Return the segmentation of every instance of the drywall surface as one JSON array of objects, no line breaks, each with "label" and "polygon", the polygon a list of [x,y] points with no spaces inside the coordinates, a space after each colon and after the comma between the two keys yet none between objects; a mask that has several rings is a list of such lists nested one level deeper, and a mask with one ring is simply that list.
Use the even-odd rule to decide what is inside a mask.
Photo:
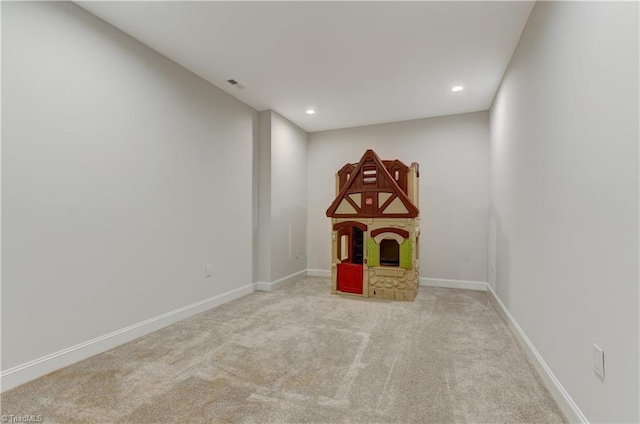
[{"label": "drywall surface", "polygon": [[256,281],[271,282],[271,167],[271,119],[272,111],[266,110],[258,113],[258,127],[257,166],[258,184],[257,182],[258,193],[257,200],[258,220],[257,255],[256,259],[258,272]]},{"label": "drywall surface", "polygon": [[[494,233],[491,260],[497,272],[490,280],[497,293],[589,422],[639,422],[639,386],[638,223],[639,58],[638,4],[609,2],[537,2],[491,109],[491,229]],[[597,343],[605,352],[605,379],[600,381],[592,369],[592,343]]]},{"label": "drywall surface", "polygon": [[271,177],[270,209],[271,219],[270,235],[271,245],[271,282],[303,270],[307,268],[306,244],[307,216],[307,133],[274,111],[271,111]]},{"label": "drywall surface", "polygon": [[[2,3],[2,225],[2,368],[6,369],[210,297],[252,283],[252,149],[256,111],[71,3]],[[205,264],[213,264],[213,277],[205,278]]]},{"label": "drywall surface", "polygon": [[358,161],[366,149],[374,149],[382,159],[399,159],[408,165],[417,161],[420,166],[420,210],[421,216],[420,277],[460,280],[486,281],[488,189],[489,125],[487,111],[465,114],[311,133],[309,137],[308,172],[308,268],[313,269],[330,270],[331,240],[330,220],[325,213],[335,196],[335,174],[345,163]]}]

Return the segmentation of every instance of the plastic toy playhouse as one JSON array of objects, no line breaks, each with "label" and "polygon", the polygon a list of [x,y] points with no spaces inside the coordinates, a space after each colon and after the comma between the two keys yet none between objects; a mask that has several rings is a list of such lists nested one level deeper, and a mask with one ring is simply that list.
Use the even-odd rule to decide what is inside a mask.
[{"label": "plastic toy playhouse", "polygon": [[418,292],[419,226],[418,192],[419,168],[417,163],[412,163],[410,167],[398,160],[381,160],[373,150],[367,150],[357,164],[346,164],[336,174],[336,197],[326,213],[332,220],[332,293],[347,294],[378,298],[413,301]]}]

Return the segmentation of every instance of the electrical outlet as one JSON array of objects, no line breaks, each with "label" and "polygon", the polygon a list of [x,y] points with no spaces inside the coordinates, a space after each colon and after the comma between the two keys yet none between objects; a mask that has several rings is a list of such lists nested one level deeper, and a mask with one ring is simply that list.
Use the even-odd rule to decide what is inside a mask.
[{"label": "electrical outlet", "polygon": [[211,265],[206,265],[205,270],[205,276],[207,277],[211,277],[212,273],[213,266]]},{"label": "electrical outlet", "polygon": [[593,346],[593,368],[595,373],[602,379],[604,379],[604,352],[599,346],[594,343]]}]

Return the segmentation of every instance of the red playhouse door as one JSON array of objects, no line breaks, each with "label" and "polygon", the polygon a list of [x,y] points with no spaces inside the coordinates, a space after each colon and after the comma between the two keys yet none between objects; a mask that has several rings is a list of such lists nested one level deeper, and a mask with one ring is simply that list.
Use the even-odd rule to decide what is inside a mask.
[{"label": "red playhouse door", "polygon": [[363,294],[363,265],[347,263],[341,263],[337,265],[337,291],[359,294]]}]

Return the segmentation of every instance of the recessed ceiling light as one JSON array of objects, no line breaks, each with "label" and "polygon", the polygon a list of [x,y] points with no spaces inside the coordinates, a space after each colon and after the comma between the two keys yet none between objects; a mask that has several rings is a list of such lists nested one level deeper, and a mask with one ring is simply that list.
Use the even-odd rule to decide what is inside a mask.
[{"label": "recessed ceiling light", "polygon": [[456,92],[462,91],[463,90],[463,86],[455,86],[451,88],[451,91]]},{"label": "recessed ceiling light", "polygon": [[316,113],[314,109],[307,109],[306,113],[310,115],[312,115]]}]

